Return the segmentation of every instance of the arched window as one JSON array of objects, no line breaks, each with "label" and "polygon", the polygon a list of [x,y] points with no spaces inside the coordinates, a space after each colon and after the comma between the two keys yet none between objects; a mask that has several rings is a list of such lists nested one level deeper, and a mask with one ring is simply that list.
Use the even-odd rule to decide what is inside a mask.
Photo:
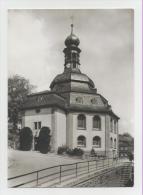
[{"label": "arched window", "polygon": [[82,147],[86,147],[86,140],[85,136],[82,136],[82,135],[78,137],[77,140],[77,146]]},{"label": "arched window", "polygon": [[110,148],[113,148],[113,140],[111,136],[110,141]]},{"label": "arched window", "polygon": [[117,122],[118,121],[114,120],[114,132],[116,135],[117,131]]},{"label": "arched window", "polygon": [[113,129],[113,120],[114,119],[110,118],[110,130],[112,133]]},{"label": "arched window", "polygon": [[100,148],[101,146],[101,138],[99,136],[95,136],[94,138],[93,136],[93,146],[97,148]]},{"label": "arched window", "polygon": [[86,127],[86,118],[83,114],[79,114],[81,115],[78,115],[78,128],[80,128],[85,129]]},{"label": "arched window", "polygon": [[101,120],[99,116],[94,116],[93,119],[93,129],[97,129],[100,130],[101,128]]},{"label": "arched window", "polygon": [[114,146],[115,150],[117,146],[116,143],[117,145],[116,141],[117,142],[115,137],[114,142]]}]

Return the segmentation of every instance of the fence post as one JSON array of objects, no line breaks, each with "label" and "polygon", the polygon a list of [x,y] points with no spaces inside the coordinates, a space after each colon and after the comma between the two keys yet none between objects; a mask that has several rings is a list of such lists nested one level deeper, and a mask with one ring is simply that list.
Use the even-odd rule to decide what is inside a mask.
[{"label": "fence post", "polygon": [[61,182],[61,176],[62,166],[60,164],[60,176],[59,180],[60,178],[60,184]]},{"label": "fence post", "polygon": [[77,176],[78,172],[77,174],[77,169],[78,163],[76,163],[76,178]]},{"label": "fence post", "polygon": [[89,160],[88,162],[88,174],[89,172]]},{"label": "fence post", "polygon": [[36,176],[37,174],[36,182],[37,187],[38,185],[38,170]]},{"label": "fence post", "polygon": [[103,169],[104,167],[104,158],[103,160]]}]

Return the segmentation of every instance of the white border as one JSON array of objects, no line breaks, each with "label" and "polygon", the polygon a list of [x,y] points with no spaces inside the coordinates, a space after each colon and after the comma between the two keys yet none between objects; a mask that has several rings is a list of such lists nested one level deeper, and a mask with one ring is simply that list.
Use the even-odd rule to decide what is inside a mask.
[{"label": "white border", "polygon": [[[62,193],[63,195],[69,193],[81,193],[84,195],[88,193],[93,194],[107,194],[114,195],[112,194],[121,195],[142,194],[141,190],[142,184],[142,161],[141,163],[142,155],[141,157],[142,151],[142,141],[141,143],[142,134],[141,130],[142,128],[141,124],[142,120],[142,86],[141,82],[142,74],[142,69],[141,58],[142,54],[141,49],[142,45],[141,36],[141,28],[142,24],[141,17],[141,0],[123,0],[125,1],[117,0],[55,0],[6,0],[1,0],[0,3],[0,95],[1,93],[0,100],[0,193],[3,194],[20,194],[20,195],[28,192],[28,194],[32,193],[36,194],[47,193],[57,194]],[[133,8],[135,11],[135,73],[135,125],[135,174],[135,186],[132,188],[74,188],[54,189],[50,188],[38,189],[8,189],[7,186],[7,108],[7,46],[7,9],[105,9],[124,8]]]}]

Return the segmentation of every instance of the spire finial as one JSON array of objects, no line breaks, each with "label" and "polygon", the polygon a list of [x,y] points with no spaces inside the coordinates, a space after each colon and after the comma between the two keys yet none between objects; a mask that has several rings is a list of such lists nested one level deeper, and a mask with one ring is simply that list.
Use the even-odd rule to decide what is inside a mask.
[{"label": "spire finial", "polygon": [[74,18],[72,14],[71,19],[71,23],[72,21],[71,26],[71,34],[73,34],[73,26],[74,28],[73,22]]}]

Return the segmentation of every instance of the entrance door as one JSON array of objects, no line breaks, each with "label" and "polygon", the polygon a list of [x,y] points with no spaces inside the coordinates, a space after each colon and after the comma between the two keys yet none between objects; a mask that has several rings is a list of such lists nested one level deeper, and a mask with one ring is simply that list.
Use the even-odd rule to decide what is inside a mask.
[{"label": "entrance door", "polygon": [[37,151],[38,149],[38,137],[34,137],[34,150]]}]

